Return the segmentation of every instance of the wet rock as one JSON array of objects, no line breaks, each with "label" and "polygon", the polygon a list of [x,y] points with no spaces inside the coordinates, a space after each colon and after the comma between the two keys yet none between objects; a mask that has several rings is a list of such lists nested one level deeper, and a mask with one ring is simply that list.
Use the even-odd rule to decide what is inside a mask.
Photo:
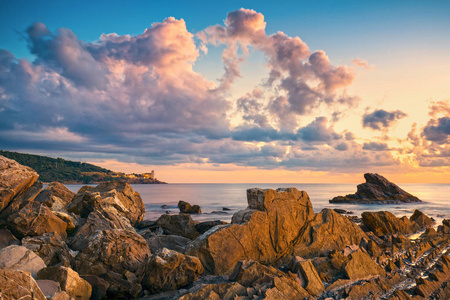
[{"label": "wet rock", "polygon": [[355,280],[364,278],[368,276],[384,276],[385,272],[382,268],[371,259],[369,255],[359,250],[355,252],[350,255],[350,259],[344,267],[344,271],[347,277],[351,280]]},{"label": "wet rock", "polygon": [[178,215],[161,215],[156,222],[158,226],[160,226],[167,234],[172,235],[177,235],[192,239],[194,239],[200,235],[200,234],[195,228],[196,223],[194,222],[189,214],[182,214]]},{"label": "wet rock", "polygon": [[36,278],[38,271],[46,267],[46,265],[42,259],[33,252],[25,247],[16,245],[12,245],[0,250],[0,268],[5,269],[10,269],[30,272],[33,277]]},{"label": "wet rock", "polygon": [[190,239],[179,236],[173,235],[165,235],[161,236],[158,236],[152,237],[148,239],[147,240],[151,253],[153,253],[160,249],[165,248],[179,252],[184,254],[186,246],[191,241]]},{"label": "wet rock", "polygon": [[30,236],[37,236],[46,233],[54,232],[65,237],[67,224],[59,218],[45,205],[36,202],[28,204],[19,211],[9,216],[7,222],[8,226],[15,235],[19,237]]},{"label": "wet rock", "polygon": [[65,206],[72,200],[75,194],[62,184],[58,182],[52,182],[43,190],[39,194],[34,201],[44,204],[50,208],[54,211],[66,212]]},{"label": "wet rock", "polygon": [[190,255],[198,256],[206,270],[213,274],[225,274],[230,272],[239,260],[252,259],[268,264],[276,261],[291,251],[302,227],[314,217],[311,203],[306,192],[301,192],[294,188],[273,190],[249,189],[247,193],[249,208],[254,210],[249,217],[249,221],[245,223],[218,226],[208,231],[188,245],[186,253]]},{"label": "wet rock", "polygon": [[20,243],[20,241],[16,239],[12,233],[8,230],[2,229],[0,229],[0,250],[8,246],[13,245],[19,245]]},{"label": "wet rock", "polygon": [[306,257],[317,256],[321,254],[325,254],[332,250],[338,250],[342,249],[348,245],[355,244],[359,244],[362,238],[367,238],[367,235],[362,231],[360,227],[349,220],[344,216],[340,215],[334,211],[329,209],[324,209],[322,212],[315,215],[314,219],[302,228],[298,241],[294,248],[293,253],[295,255]]},{"label": "wet rock", "polygon": [[390,212],[384,211],[378,212],[362,212],[362,220],[363,224],[369,228],[375,235],[379,236],[397,234],[407,234],[415,232],[420,229],[416,223],[412,223],[407,217],[398,218]]},{"label": "wet rock", "polygon": [[353,214],[353,211],[348,211],[343,209],[335,208],[333,210],[338,213],[341,214]]},{"label": "wet rock", "polygon": [[201,210],[200,206],[196,205],[192,205],[187,202],[183,201],[179,201],[178,204],[178,208],[180,209],[180,213],[193,214],[197,214],[201,213]]},{"label": "wet rock", "polygon": [[36,280],[36,282],[44,295],[49,298],[53,298],[57,293],[61,292],[61,288],[59,282],[58,282],[51,280]]},{"label": "wet rock", "polygon": [[26,166],[21,165],[15,161],[0,155],[0,211],[2,211],[11,201],[15,197],[23,193],[38,180],[38,175],[35,171],[30,168]]},{"label": "wet rock", "polygon": [[2,299],[21,299],[42,300],[46,300],[46,298],[33,278],[29,272],[7,269],[0,269],[0,287],[1,295]]},{"label": "wet rock", "polygon": [[146,269],[146,275],[143,281],[143,284],[149,291],[154,293],[173,290],[191,283],[197,279],[203,272],[203,268],[198,258],[192,256],[188,256],[166,248],[164,248],[157,251],[151,257]]},{"label": "wet rock", "polygon": [[130,222],[133,225],[142,220],[145,213],[145,207],[139,194],[140,193],[135,192],[129,184],[125,182],[106,182],[100,184],[94,188],[81,188],[70,203],[66,207],[69,212],[72,212],[86,219],[90,213],[96,210],[100,211],[107,206],[115,209],[119,213],[126,217]]},{"label": "wet rock", "polygon": [[338,196],[329,201],[331,203],[363,203],[368,204],[377,203],[381,204],[392,203],[400,203],[421,202],[418,198],[408,193],[379,174],[367,173],[364,176],[366,182],[357,186],[357,192],[354,194],[350,194],[346,196]]},{"label": "wet rock", "polygon": [[38,273],[38,279],[42,279],[53,280],[59,283],[62,290],[66,292],[72,297],[76,299],[85,300],[90,299],[92,288],[90,284],[79,276],[80,275],[69,267],[61,267],[50,267],[42,269]]},{"label": "wet rock", "polygon": [[412,216],[410,217],[410,221],[413,222],[414,222],[419,225],[420,228],[425,228],[429,227],[434,226],[435,222],[429,217],[422,212],[416,209]]},{"label": "wet rock", "polygon": [[102,277],[101,275],[111,271],[122,274],[126,271],[134,273],[141,279],[144,273],[145,263],[150,254],[146,240],[133,231],[124,229],[114,229],[112,230],[99,230],[89,237],[87,245],[75,258],[74,269],[81,275],[89,274]]},{"label": "wet rock", "polygon": [[70,266],[74,258],[70,250],[62,237],[54,233],[46,233],[40,236],[30,237],[25,237],[22,241],[22,245],[28,249],[32,251],[42,258],[47,266],[55,265],[60,263],[65,266]]},{"label": "wet rock", "polygon": [[201,234],[202,234],[207,231],[213,227],[218,225],[222,225],[227,224],[226,222],[219,220],[216,220],[212,221],[207,221],[196,224],[195,225],[195,229]]},{"label": "wet rock", "polygon": [[92,275],[81,275],[80,277],[90,284],[92,288],[91,299],[94,300],[100,300],[105,298],[107,294],[107,289],[109,288],[110,284],[106,281],[102,279],[99,277]]}]

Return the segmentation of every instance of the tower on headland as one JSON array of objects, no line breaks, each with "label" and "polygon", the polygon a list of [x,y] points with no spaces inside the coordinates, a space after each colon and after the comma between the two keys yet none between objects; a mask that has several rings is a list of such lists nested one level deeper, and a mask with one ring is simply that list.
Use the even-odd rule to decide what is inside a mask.
[{"label": "tower on headland", "polygon": [[149,179],[155,179],[155,173],[153,169],[151,172],[152,173],[144,173],[142,174],[144,178]]}]

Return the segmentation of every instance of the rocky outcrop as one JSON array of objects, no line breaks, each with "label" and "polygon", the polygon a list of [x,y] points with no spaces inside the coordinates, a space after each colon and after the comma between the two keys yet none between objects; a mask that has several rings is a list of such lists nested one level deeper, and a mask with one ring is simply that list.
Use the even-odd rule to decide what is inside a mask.
[{"label": "rocky outcrop", "polygon": [[420,228],[424,228],[431,227],[435,225],[435,222],[429,217],[425,214],[419,210],[416,209],[411,217],[409,218],[411,222],[413,222],[417,224]]},{"label": "rocky outcrop", "polygon": [[74,198],[75,194],[62,184],[58,182],[52,182],[43,190],[39,194],[34,201],[44,204],[49,207],[53,211],[59,211],[64,212],[66,211],[65,206]]},{"label": "rocky outcrop", "polygon": [[111,271],[119,274],[123,274],[127,271],[134,273],[138,278],[144,276],[145,262],[151,254],[146,241],[134,231],[123,229],[115,229],[111,230],[97,230],[88,240],[87,246],[75,257],[74,268],[80,275],[88,274],[100,276]]},{"label": "rocky outcrop", "polygon": [[385,271],[376,263],[372,260],[370,256],[360,250],[357,251],[350,254],[350,259],[344,267],[345,275],[351,280],[355,280],[360,279],[371,276],[379,276],[385,275]]},{"label": "rocky outcrop", "polygon": [[46,300],[46,298],[33,278],[29,272],[6,269],[0,269],[0,295],[2,299],[19,299],[42,300]]},{"label": "rocky outcrop", "polygon": [[142,220],[145,213],[145,207],[139,194],[140,193],[135,192],[129,184],[124,182],[107,182],[99,184],[96,188],[85,187],[81,189],[75,196],[71,202],[67,204],[67,210],[85,218],[92,212],[96,210],[102,210],[106,207],[112,207],[120,214],[124,215],[130,222],[133,225]]},{"label": "rocky outcrop", "polygon": [[362,212],[362,220],[363,224],[369,228],[375,235],[380,236],[384,235],[401,234],[409,234],[414,232],[420,229],[420,226],[415,223],[410,221],[407,217],[398,218],[390,212],[384,211],[378,212]]},{"label": "rocky outcrop", "polygon": [[200,206],[196,205],[191,205],[190,203],[183,201],[179,201],[178,203],[178,207],[180,211],[180,213],[195,214],[199,214],[201,213],[201,209]]},{"label": "rocky outcrop", "polygon": [[351,221],[347,218],[330,209],[325,209],[315,215],[314,219],[305,226],[302,230],[299,238],[294,248],[293,254],[303,257],[307,257],[316,256],[322,254],[326,254],[332,250],[338,250],[342,249],[348,245],[357,244],[358,246],[362,238],[368,238],[358,225]]},{"label": "rocky outcrop", "polygon": [[249,206],[252,210],[245,223],[218,226],[208,231],[188,245],[186,254],[198,256],[207,271],[214,274],[228,274],[239,260],[252,259],[267,264],[272,263],[291,252],[295,242],[298,238],[301,228],[314,217],[311,202],[305,191],[301,192],[294,188],[273,190],[251,189],[247,190],[247,198]]},{"label": "rocky outcrop", "polygon": [[66,292],[71,297],[81,300],[88,300],[91,296],[92,288],[90,284],[79,276],[78,273],[73,270],[69,267],[49,267],[44,269],[43,269],[38,272],[38,279],[43,279],[57,281],[60,285],[62,290]]},{"label": "rocky outcrop", "polygon": [[408,193],[379,174],[371,173],[366,173],[364,176],[366,182],[357,186],[357,191],[355,194],[351,194],[344,196],[338,196],[329,201],[331,203],[352,203],[375,204],[399,203],[422,202],[418,198]]},{"label": "rocky outcrop", "polygon": [[175,251],[163,248],[152,255],[146,269],[146,275],[143,281],[143,285],[152,293],[173,290],[191,283],[197,279],[203,272],[203,268],[198,258],[191,256],[184,255]]},{"label": "rocky outcrop", "polygon": [[42,259],[33,252],[26,248],[22,246],[12,245],[0,250],[0,268],[5,269],[11,269],[30,272],[32,276],[36,278],[38,271],[46,267],[46,265]]},{"label": "rocky outcrop", "polygon": [[29,187],[33,185],[38,179],[38,175],[35,171],[28,167],[21,165],[15,161],[0,155],[0,212],[10,203],[13,198],[22,193]]},{"label": "rocky outcrop", "polygon": [[162,215],[155,223],[162,228],[166,234],[173,235],[177,235],[185,237],[190,239],[194,239],[201,234],[195,228],[196,223],[194,222],[189,214],[181,214],[179,215]]},{"label": "rocky outcrop", "polygon": [[66,236],[66,223],[59,218],[45,205],[38,202],[31,202],[24,207],[19,211],[9,216],[7,222],[8,226],[15,235],[19,237],[28,236],[37,236],[46,233],[54,232],[60,235]]}]

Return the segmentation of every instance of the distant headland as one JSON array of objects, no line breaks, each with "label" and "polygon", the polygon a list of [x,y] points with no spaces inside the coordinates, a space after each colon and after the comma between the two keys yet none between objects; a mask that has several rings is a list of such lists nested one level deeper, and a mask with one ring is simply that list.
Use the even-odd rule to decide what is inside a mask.
[{"label": "distant headland", "polygon": [[0,150],[0,155],[13,159],[23,165],[30,167],[35,170],[40,174],[40,180],[43,182],[51,182],[56,181],[67,184],[86,184],[99,183],[109,181],[123,181],[132,184],[163,184],[167,183],[156,179],[154,170],[148,173],[138,174],[127,174],[119,172],[115,172],[92,164],[67,160],[60,158],[53,158],[44,156]]}]

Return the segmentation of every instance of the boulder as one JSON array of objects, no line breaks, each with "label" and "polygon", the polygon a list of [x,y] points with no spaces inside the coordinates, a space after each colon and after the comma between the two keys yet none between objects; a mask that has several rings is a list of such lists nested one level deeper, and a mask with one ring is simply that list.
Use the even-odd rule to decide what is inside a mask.
[{"label": "boulder", "polygon": [[65,206],[72,200],[75,194],[62,184],[58,182],[52,182],[43,190],[39,194],[35,199],[35,201],[44,204],[50,208],[54,211],[66,212]]},{"label": "boulder", "polygon": [[310,257],[317,256],[321,254],[326,254],[332,250],[340,250],[344,248],[348,245],[359,244],[362,238],[367,239],[367,235],[362,231],[360,227],[351,221],[349,219],[330,209],[325,209],[315,215],[314,219],[302,228],[299,238],[292,254],[304,257]]},{"label": "boulder", "polygon": [[127,229],[114,229],[110,230],[98,230],[89,237],[86,247],[75,257],[74,268],[79,274],[83,275],[88,274],[100,276],[111,271],[122,274],[126,271],[130,271],[140,278],[144,275],[145,263],[150,255],[150,251],[145,239],[135,232]]},{"label": "boulder", "polygon": [[201,209],[200,206],[196,205],[192,205],[187,202],[183,201],[179,201],[178,204],[178,208],[180,209],[180,213],[195,214],[199,214],[201,213]]},{"label": "boulder", "polygon": [[300,229],[308,222],[313,219],[314,215],[310,200],[306,192],[291,188],[274,190],[251,189],[247,190],[247,197],[249,208],[253,210],[245,223],[216,226],[208,231],[188,245],[186,253],[199,257],[207,272],[214,274],[226,274],[230,272],[239,260],[252,259],[267,264],[272,263],[291,252],[294,245],[299,236]]},{"label": "boulder", "polygon": [[357,191],[355,194],[351,194],[344,196],[338,196],[329,201],[331,203],[358,203],[371,204],[376,203],[380,204],[395,203],[399,203],[422,202],[418,198],[408,193],[379,174],[371,173],[366,173],[364,176],[366,182],[357,186]]},{"label": "boulder", "polygon": [[8,206],[6,206],[0,214],[0,218],[1,222],[6,224],[6,221],[10,215],[20,210],[25,206],[34,200],[41,191],[43,186],[42,182],[36,181],[33,185],[28,188],[22,193],[18,195],[10,202]]},{"label": "boulder", "polygon": [[47,266],[52,266],[60,263],[65,266],[70,266],[74,258],[69,248],[62,237],[54,233],[44,233],[42,236],[28,237],[23,238],[21,245],[32,251],[42,258]]},{"label": "boulder", "polygon": [[372,260],[370,256],[360,250],[359,250],[349,255],[349,260],[344,267],[344,271],[347,277],[351,280],[355,280],[364,278],[370,276],[385,276],[386,274],[384,270],[376,263]]},{"label": "boulder", "polygon": [[0,269],[0,295],[2,299],[19,299],[42,300],[46,300],[46,298],[33,278],[30,273],[26,271],[22,271],[6,269]]},{"label": "boulder", "polygon": [[411,217],[409,218],[411,222],[413,222],[419,225],[420,228],[424,228],[431,227],[435,225],[435,222],[429,217],[419,210],[416,209]]},{"label": "boulder", "polygon": [[52,280],[36,280],[36,282],[44,295],[49,298],[53,298],[56,294],[61,292],[61,288],[60,283]]},{"label": "boulder", "polygon": [[109,288],[110,284],[105,280],[101,279],[101,278],[94,275],[81,275],[83,276],[79,276],[90,284],[92,288],[91,299],[94,300],[100,300],[105,298],[107,293],[107,289]]},{"label": "boulder", "polygon": [[176,251],[184,254],[187,244],[192,241],[191,240],[187,238],[179,236],[173,235],[164,235],[162,236],[158,236],[152,237],[148,239],[147,240],[151,253],[153,253],[160,249],[165,248]]},{"label": "boulder", "polygon": [[380,236],[384,235],[401,234],[409,234],[419,230],[419,226],[415,223],[413,223],[406,217],[398,218],[390,212],[384,211],[378,212],[362,212],[362,220],[363,224],[369,228],[375,235]]},{"label": "boulder", "polygon": [[12,233],[8,230],[2,229],[0,229],[0,250],[8,246],[13,245],[19,245],[20,243],[20,241],[16,239]]},{"label": "boulder", "polygon": [[121,214],[117,214],[115,209],[111,207],[106,207],[103,209],[91,212],[85,222],[82,226],[78,228],[74,236],[68,239],[68,243],[71,248],[78,251],[82,251],[86,247],[90,237],[99,230],[126,229],[131,231],[135,231],[126,217]]},{"label": "boulder", "polygon": [[109,285],[106,292],[107,296],[106,299],[137,299],[140,294],[142,290],[142,286],[138,283],[129,281],[124,275],[111,271],[102,275],[101,274],[101,278],[105,280]]},{"label": "boulder", "polygon": [[151,292],[154,293],[178,289],[191,283],[197,279],[203,272],[203,268],[201,263],[198,258],[186,255],[164,248],[157,251],[152,255],[146,268],[146,275],[143,281],[143,285]]},{"label": "boulder", "polygon": [[194,239],[200,235],[200,234],[195,228],[196,223],[194,222],[189,214],[182,214],[178,215],[161,215],[156,222],[158,226],[162,227],[166,234],[173,235],[177,235],[192,239]]},{"label": "boulder", "polygon": [[297,265],[297,269],[304,280],[305,284],[303,287],[310,295],[315,296],[319,296],[325,289],[325,288],[314,266],[310,260],[306,261],[299,261]]},{"label": "boulder", "polygon": [[34,184],[37,180],[39,175],[35,171],[30,168],[26,166],[21,165],[15,161],[0,155],[0,212],[9,204],[14,197],[23,193],[28,188]]},{"label": "boulder", "polygon": [[78,273],[73,270],[69,267],[50,267],[43,269],[38,272],[38,279],[54,280],[60,284],[62,290],[68,293],[72,297],[76,299],[82,300],[86,300],[90,299],[92,290],[91,286],[88,282],[81,278]]},{"label": "boulder", "polygon": [[19,237],[30,236],[37,236],[46,233],[54,232],[60,235],[66,236],[66,223],[59,218],[45,205],[41,204],[38,202],[34,202],[28,204],[19,211],[9,216],[7,222],[8,226],[15,235]]},{"label": "boulder", "polygon": [[0,250],[0,268],[5,269],[10,269],[30,272],[33,277],[36,278],[38,271],[46,267],[46,265],[42,259],[33,252],[25,247],[16,245],[12,245]]},{"label": "boulder", "polygon": [[66,223],[66,231],[69,235],[74,233],[76,229],[79,224],[78,222],[79,218],[77,218],[73,213],[72,215],[70,214],[58,211],[53,211],[56,216]]},{"label": "boulder", "polygon": [[72,212],[85,218],[92,212],[96,210],[101,210],[105,207],[111,207],[117,210],[117,212],[125,216],[130,222],[133,225],[142,220],[145,213],[145,207],[139,194],[126,182],[104,182],[93,188],[81,188],[70,203],[66,207],[69,212]]},{"label": "boulder", "polygon": [[197,224],[195,224],[195,229],[201,234],[218,225],[222,225],[227,224],[226,222],[219,220],[215,220],[213,221],[209,221],[201,222]]}]

